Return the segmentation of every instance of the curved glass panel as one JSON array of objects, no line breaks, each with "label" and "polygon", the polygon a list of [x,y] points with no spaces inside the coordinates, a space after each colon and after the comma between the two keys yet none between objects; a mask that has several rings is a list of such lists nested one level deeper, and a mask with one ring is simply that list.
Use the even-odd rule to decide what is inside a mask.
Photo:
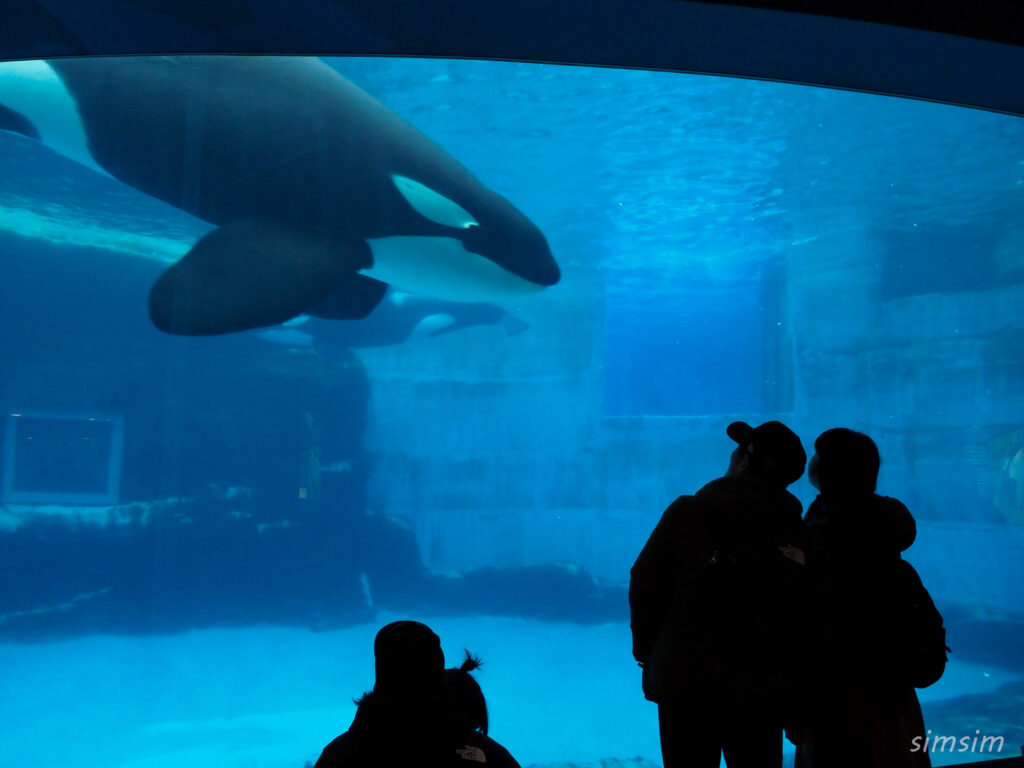
[{"label": "curved glass panel", "polygon": [[[643,699],[629,639],[628,571],[667,503],[724,473],[733,446],[724,429],[732,420],[787,422],[809,448],[822,430],[842,425],[871,434],[883,455],[878,492],[901,499],[917,518],[917,542],[906,552],[944,615],[952,654],[943,680],[919,692],[930,731],[959,741],[931,752],[934,765],[982,757],[976,735],[1019,745],[1024,621],[1024,350],[1024,120],[897,98],[701,76],[469,60],[122,59],[0,63],[0,264],[4,495],[0,531],[0,764],[81,766],[302,765],[352,721],[352,699],[373,686],[373,634],[389,620],[413,616],[434,627],[452,664],[465,648],[481,656],[492,733],[524,766],[660,758],[656,709]],[[816,495],[805,477],[791,487],[807,508]]]}]

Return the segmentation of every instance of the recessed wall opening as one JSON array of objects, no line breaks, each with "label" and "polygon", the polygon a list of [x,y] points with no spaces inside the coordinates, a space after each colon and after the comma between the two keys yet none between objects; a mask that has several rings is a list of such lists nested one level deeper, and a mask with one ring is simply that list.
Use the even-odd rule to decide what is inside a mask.
[{"label": "recessed wall opening", "polygon": [[118,502],[122,455],[123,423],[119,416],[95,414],[27,411],[8,414],[5,425],[3,475],[3,502],[8,503],[35,504],[113,504]]}]

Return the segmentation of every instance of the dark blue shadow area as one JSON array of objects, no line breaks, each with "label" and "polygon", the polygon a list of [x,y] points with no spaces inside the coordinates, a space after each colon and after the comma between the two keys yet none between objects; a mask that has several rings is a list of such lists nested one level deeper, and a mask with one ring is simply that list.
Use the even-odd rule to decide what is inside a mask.
[{"label": "dark blue shadow area", "polygon": [[[10,269],[0,287],[0,357],[9,373],[0,389],[4,411],[100,412],[124,416],[124,445],[120,504],[105,510],[87,507],[57,515],[31,514],[17,529],[0,534],[0,635],[26,639],[94,632],[155,633],[198,627],[274,623],[326,628],[369,620],[378,608],[457,614],[478,612],[591,621],[625,617],[624,588],[603,586],[581,571],[555,566],[482,570],[440,577],[425,569],[411,528],[366,509],[366,479],[371,464],[362,444],[370,391],[360,360],[342,345],[332,345],[331,358],[310,350],[283,349],[249,334],[187,340],[154,331],[144,311],[149,286],[163,266],[156,262],[2,234],[0,252]],[[74,466],[64,466],[53,444],[42,456],[24,452],[22,459],[48,476],[32,477],[33,488],[57,492],[77,483]]]}]

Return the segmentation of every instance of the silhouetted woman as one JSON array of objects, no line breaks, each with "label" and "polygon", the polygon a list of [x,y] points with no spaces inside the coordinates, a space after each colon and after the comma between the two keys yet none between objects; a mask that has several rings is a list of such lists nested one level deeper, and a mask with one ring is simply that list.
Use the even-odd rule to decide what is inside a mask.
[{"label": "silhouetted woman", "polygon": [[914,737],[926,735],[916,691],[899,662],[898,642],[893,631],[899,620],[892,593],[902,554],[916,538],[916,524],[910,512],[899,500],[875,494],[880,459],[876,444],[866,435],[842,427],[823,432],[814,443],[816,452],[808,464],[808,478],[820,492],[804,517],[809,527],[820,536],[828,557],[830,585],[834,599],[836,637],[827,652],[826,674],[820,679],[819,704],[810,725],[809,740],[797,746],[797,767],[807,768],[924,768],[931,764],[924,750],[913,750]]}]

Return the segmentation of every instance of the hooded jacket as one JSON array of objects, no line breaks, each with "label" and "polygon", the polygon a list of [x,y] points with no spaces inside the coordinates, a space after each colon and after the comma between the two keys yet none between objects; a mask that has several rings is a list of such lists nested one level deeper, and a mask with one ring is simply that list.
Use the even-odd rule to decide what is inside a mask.
[{"label": "hooded jacket", "polygon": [[864,563],[875,562],[896,558],[913,544],[916,538],[916,521],[903,503],[894,498],[873,494],[862,500],[828,499],[820,494],[807,510],[806,521],[819,535],[829,551],[834,567],[842,568],[861,567]]},{"label": "hooded jacket", "polygon": [[874,495],[853,499],[831,498],[820,494],[810,506],[806,518],[807,526],[819,536],[827,555],[828,573],[837,626],[821,688],[824,693],[816,709],[816,721],[811,724],[811,741],[797,747],[797,765],[805,768],[858,768],[869,765],[875,768],[925,768],[930,762],[925,750],[912,751],[913,739],[926,735],[917,695],[901,669],[890,632],[898,619],[889,613],[894,579],[902,554],[916,539],[916,524],[909,510],[895,498]]},{"label": "hooded jacket", "polygon": [[[658,702],[689,702],[696,706],[743,706],[776,714],[780,721],[789,716],[793,686],[800,673],[791,664],[802,656],[801,649],[783,644],[767,648],[755,614],[770,601],[788,599],[789,610],[774,610],[780,623],[785,623],[792,638],[808,637],[816,606],[812,594],[792,592],[782,584],[813,584],[803,573],[818,560],[817,550],[801,519],[802,505],[791,493],[754,475],[745,473],[713,480],[694,495],[679,497],[666,509],[632,568],[629,594],[634,657],[644,668],[644,692],[648,699]],[[743,605],[716,605],[707,597],[709,566],[725,557],[750,563],[757,576],[746,581],[753,599]],[[732,624],[742,628],[726,636],[715,634],[713,625],[731,614]]]},{"label": "hooded jacket", "polygon": [[807,525],[819,538],[827,554],[830,585],[837,605],[838,639],[842,663],[856,669],[856,673],[883,684],[895,674],[888,649],[887,633],[894,618],[885,613],[895,568],[916,537],[916,522],[906,506],[896,499],[874,494],[860,499],[832,499],[820,494],[811,505],[806,516]]}]

